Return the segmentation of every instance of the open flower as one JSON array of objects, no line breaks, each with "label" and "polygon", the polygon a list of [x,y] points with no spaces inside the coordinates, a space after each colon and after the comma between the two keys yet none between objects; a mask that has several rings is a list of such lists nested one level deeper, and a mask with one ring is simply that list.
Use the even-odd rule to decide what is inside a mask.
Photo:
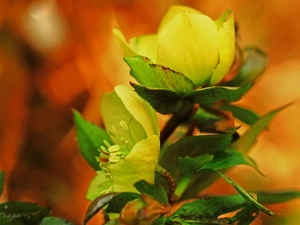
[{"label": "open flower", "polygon": [[161,21],[157,34],[150,35],[132,38],[128,44],[120,30],[114,29],[114,33],[120,42],[125,52],[125,56],[131,56],[140,55],[145,56],[151,59],[153,63],[167,67],[183,74],[194,82],[196,87],[207,85],[213,85],[219,82],[224,77],[231,67],[234,58],[235,46],[235,36],[233,15],[229,9],[222,17],[215,21],[207,16],[192,8],[185,6],[172,6]]},{"label": "open flower", "polygon": [[103,95],[101,103],[101,111],[105,127],[113,143],[109,143],[106,139],[102,142],[105,143],[99,148],[100,155],[97,159],[102,170],[97,173],[96,177],[92,180],[87,193],[87,198],[92,200],[102,194],[110,192],[137,192],[133,184],[140,180],[144,180],[150,183],[154,183],[155,170],[158,159],[160,146],[159,139],[159,128],[156,113],[150,105],[141,98],[132,90],[128,87],[120,85],[115,87],[114,92]]}]

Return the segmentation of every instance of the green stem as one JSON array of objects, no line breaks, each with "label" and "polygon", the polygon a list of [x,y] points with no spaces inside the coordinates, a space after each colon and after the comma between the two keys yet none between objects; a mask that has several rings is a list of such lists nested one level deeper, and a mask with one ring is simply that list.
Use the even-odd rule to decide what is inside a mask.
[{"label": "green stem", "polygon": [[179,125],[189,120],[193,115],[196,111],[194,105],[190,101],[186,100],[184,101],[183,101],[181,106],[172,116],[168,121],[165,126],[161,132],[160,137],[160,141],[162,147],[163,145],[169,137]]},{"label": "green stem", "polygon": [[156,167],[156,171],[166,180],[169,187],[169,189],[168,200],[169,204],[173,205],[178,199],[178,197],[173,193],[175,193],[175,189],[176,187],[174,179],[168,171],[162,167],[158,165]]}]

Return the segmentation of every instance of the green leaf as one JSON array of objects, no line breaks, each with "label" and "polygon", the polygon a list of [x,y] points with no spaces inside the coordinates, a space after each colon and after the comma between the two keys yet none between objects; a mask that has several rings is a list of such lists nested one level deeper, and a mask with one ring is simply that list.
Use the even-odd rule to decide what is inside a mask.
[{"label": "green leaf", "polygon": [[268,58],[266,54],[258,49],[256,48],[246,48],[244,52],[246,56],[242,66],[239,72],[232,80],[227,83],[226,84],[226,85],[231,86],[238,86],[249,83],[253,83],[264,71],[266,67]]},{"label": "green leaf", "polygon": [[89,206],[86,212],[84,220],[84,225],[86,225],[91,218],[92,218],[104,207],[113,199],[113,197],[117,195],[119,193],[107,193],[109,194],[104,194],[96,198]]},{"label": "green leaf", "polygon": [[[252,167],[258,171],[259,173],[263,175],[260,170],[259,170],[255,161],[248,156],[235,150],[227,149],[227,150],[219,152],[214,153],[214,155],[205,155],[192,158],[187,157],[183,158],[179,158],[179,165],[183,175],[182,178],[178,184],[176,190],[176,194],[180,197],[186,188],[189,183],[191,178],[197,171],[201,171],[209,169],[216,170],[220,170],[229,168],[234,166],[241,165],[247,165]],[[194,185],[190,185],[190,188],[198,189]],[[196,178],[197,179],[198,175]]]},{"label": "green leaf", "polygon": [[30,214],[34,214],[38,213],[42,210],[44,209],[44,208],[34,203],[22,202],[17,202],[11,201],[13,202],[7,202],[0,204],[0,212],[3,212],[7,214],[14,214],[14,213],[22,216]]},{"label": "green leaf", "polygon": [[149,102],[152,107],[158,112],[162,114],[170,114],[176,112],[179,108],[181,104],[182,99],[180,95],[177,93],[173,91],[164,89],[156,89],[152,88],[152,89],[132,83],[131,84],[135,89],[135,90],[138,94],[140,96],[148,102]]},{"label": "green leaf", "polygon": [[140,193],[144,193],[148,194],[157,200],[162,203],[168,203],[168,200],[167,195],[165,191],[162,186],[155,184],[150,184],[143,180],[136,182],[134,185],[136,188]]},{"label": "green leaf", "polygon": [[246,131],[244,135],[231,145],[231,149],[232,148],[243,153],[245,153],[249,151],[252,146],[255,142],[260,132],[267,127],[273,118],[277,113],[291,105],[293,103],[289,103],[281,107],[270,112],[262,117],[252,126]]},{"label": "green leaf", "polygon": [[[40,225],[43,220],[50,212],[50,207],[46,207],[37,214],[35,215],[28,215],[20,219],[25,223],[25,224],[38,225]],[[18,220],[19,220],[19,219],[15,219]]]},{"label": "green leaf", "polygon": [[191,177],[199,170],[204,166],[213,160],[214,156],[209,154],[206,154],[199,156],[192,158],[191,158],[187,156],[184,158],[179,157],[178,162],[179,162],[179,166],[185,178],[186,177]]},{"label": "green leaf", "polygon": [[114,196],[112,200],[110,202],[105,211],[107,212],[105,213],[120,213],[123,208],[128,202],[140,197],[140,194],[128,192],[123,192],[125,193],[119,193],[118,195]]},{"label": "green leaf", "polygon": [[237,183],[233,180],[225,175],[215,170],[212,170],[215,172],[219,174],[228,184],[232,185],[239,194],[249,203],[253,205],[258,209],[267,214],[271,216],[275,216],[276,214],[268,209],[266,208],[258,202],[247,192]]},{"label": "green leaf", "polygon": [[233,116],[236,118],[249,125],[252,125],[257,122],[260,118],[256,113],[252,111],[245,108],[234,105],[228,104],[223,104],[220,109],[225,110],[232,112]]},{"label": "green leaf", "polygon": [[231,196],[217,196],[206,198],[202,198],[186,203],[179,208],[174,214],[168,218],[174,221],[177,218],[181,218],[185,220],[196,220],[200,222],[205,219],[217,219],[221,215],[227,213],[232,212],[241,208],[245,206],[245,200],[242,196],[233,195]]},{"label": "green leaf", "polygon": [[248,203],[241,211],[237,212],[237,214],[231,218],[231,221],[236,223],[233,224],[246,225],[250,225],[257,217],[259,213],[259,210],[252,205]]},{"label": "green leaf", "polygon": [[194,103],[205,104],[211,104],[221,100],[226,100],[231,102],[239,100],[244,94],[248,92],[253,85],[251,84],[248,84],[238,87],[215,86],[203,88],[189,92],[183,96],[183,98],[187,98],[192,100]]},{"label": "green leaf", "polygon": [[205,164],[212,161],[213,159],[213,155],[207,154],[199,156],[192,158],[188,157],[188,156],[184,158],[178,158],[178,161],[180,169],[182,174],[182,178],[177,185],[175,193],[178,197],[180,197],[182,193],[183,193],[190,181],[190,180],[196,172],[202,168]]},{"label": "green leaf", "polygon": [[153,224],[154,225],[160,225],[169,224],[165,222],[168,222],[168,218],[162,217],[160,217],[154,221]]},{"label": "green leaf", "polygon": [[227,149],[226,151],[220,152],[215,153],[212,161],[208,162],[202,166],[198,171],[208,169],[217,170],[226,169],[234,166],[241,165],[247,165],[252,167],[253,168],[262,175],[264,175],[262,173],[255,162],[252,158],[242,153],[235,150]]},{"label": "green leaf", "polygon": [[48,215],[50,210],[50,206],[45,208],[38,205],[34,203],[22,202],[6,202],[1,204],[0,205],[0,224],[7,225],[5,224],[20,225],[30,224],[33,225],[39,225],[44,217]]},{"label": "green leaf", "polygon": [[66,220],[66,219],[59,218],[55,217],[47,217],[42,221],[41,225],[73,225],[75,224],[71,222]]},{"label": "green leaf", "polygon": [[196,125],[200,131],[205,132],[211,127],[218,121],[222,119],[221,117],[214,114],[208,111],[203,108],[199,108],[197,111],[190,120],[190,122],[196,124]]},{"label": "green leaf", "polygon": [[74,110],[73,112],[74,114],[74,121],[75,123],[77,140],[79,145],[80,153],[94,170],[99,170],[100,168],[99,164],[96,160],[95,157],[99,155],[99,153],[98,149],[99,149],[101,145],[104,145],[103,141],[105,140],[110,143],[111,143],[111,141],[109,137],[105,131],[101,128],[90,122],[85,120],[80,114],[80,113]]},{"label": "green leaf", "polygon": [[164,152],[159,161],[159,164],[172,174],[172,176],[176,178],[175,175],[178,170],[178,157],[184,157],[188,156],[190,157],[194,157],[205,154],[212,154],[216,152],[223,151],[230,145],[232,134],[220,134],[218,135],[204,135],[184,137],[175,143],[169,146],[169,148]]},{"label": "green leaf", "polygon": [[172,70],[169,68],[159,65],[151,63],[153,62],[149,58],[141,56],[135,56],[133,57],[124,57],[125,62],[131,67],[130,73],[140,84],[149,88],[154,88],[170,90],[181,94],[194,89],[195,85],[192,80],[180,73]]},{"label": "green leaf", "polygon": [[295,199],[300,197],[300,191],[291,190],[287,190],[285,191],[261,191],[255,192],[257,195],[258,202],[262,203],[263,204],[273,204],[280,203]]},{"label": "green leaf", "polygon": [[0,197],[2,193],[4,188],[4,183],[5,173],[6,172],[2,171],[0,173]]}]

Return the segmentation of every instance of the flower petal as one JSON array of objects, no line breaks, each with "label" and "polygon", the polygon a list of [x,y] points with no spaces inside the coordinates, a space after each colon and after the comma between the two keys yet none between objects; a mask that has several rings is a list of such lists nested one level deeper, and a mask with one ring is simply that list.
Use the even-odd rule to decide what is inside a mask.
[{"label": "flower petal", "polygon": [[218,42],[219,55],[220,59],[218,64],[214,70],[211,79],[209,83],[209,85],[213,85],[218,83],[218,82],[222,80],[229,70],[232,64],[234,59],[235,49],[235,34],[234,19],[233,15],[229,9],[221,18],[216,21],[216,25],[220,27],[219,29]]},{"label": "flower petal", "polygon": [[191,13],[198,14],[202,14],[202,13],[195,9],[187,6],[181,5],[174,5],[169,9],[162,19],[159,26],[157,34],[158,33],[160,33],[165,26],[167,24],[176,16],[180,13],[186,12]]},{"label": "flower petal", "polygon": [[127,43],[125,38],[123,34],[119,29],[115,28],[114,27],[113,32],[114,36],[117,38],[121,45],[124,51],[125,55],[126,56],[128,57],[138,55],[131,46]]},{"label": "flower petal", "polygon": [[165,26],[158,36],[158,46],[157,63],[168,67],[181,73],[190,78],[198,87],[209,81],[213,70],[219,60],[218,51],[218,31],[214,21],[205,15],[197,14],[193,14],[185,12],[179,14]]},{"label": "flower petal", "polygon": [[[118,136],[123,138],[128,141],[132,140],[129,136],[127,131],[120,125],[120,121],[125,121],[132,132],[131,133],[134,143],[131,143],[132,147],[136,143],[146,138],[147,136],[143,127],[133,116],[127,109],[122,102],[119,97],[115,92],[112,92],[107,94],[103,94],[100,105],[103,121],[106,128],[111,130],[113,126],[115,127],[117,132]],[[117,138],[110,135],[113,142],[121,145],[120,140]],[[126,98],[126,94],[124,94],[123,99]]]},{"label": "flower petal", "polygon": [[154,134],[159,135],[159,131],[158,122],[156,114],[154,110],[149,104],[149,103],[145,101],[135,92],[130,88],[126,86],[122,85],[117,85],[114,89],[116,93],[121,100],[125,107],[128,111],[141,125],[144,129],[148,137]]},{"label": "flower petal", "polygon": [[102,170],[103,171],[97,171],[97,175],[92,179],[89,185],[86,195],[86,199],[93,201],[96,198],[102,194],[104,194],[112,191],[112,180],[107,178],[106,175],[105,177],[106,172]]},{"label": "flower petal", "polygon": [[150,183],[154,183],[155,174],[155,170],[157,163],[159,155],[160,147],[159,139],[157,135],[152,135],[146,139],[141,141],[136,144],[124,160],[120,160],[118,163],[109,165],[108,168],[112,175],[113,187],[113,191],[120,192],[137,192],[133,184],[140,180],[144,180]]},{"label": "flower petal", "polygon": [[129,43],[129,44],[138,54],[139,55],[145,56],[151,59],[154,64],[156,62],[157,50],[157,35],[153,34],[154,35],[149,35],[137,37],[132,38]]}]

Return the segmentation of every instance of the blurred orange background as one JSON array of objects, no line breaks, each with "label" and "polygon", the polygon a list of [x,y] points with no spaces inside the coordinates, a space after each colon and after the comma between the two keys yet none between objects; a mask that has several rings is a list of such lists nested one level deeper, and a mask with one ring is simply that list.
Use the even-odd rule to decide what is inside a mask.
[{"label": "blurred orange background", "polygon": [[[163,1],[157,0],[140,1],[136,0],[66,0],[62,1],[46,0],[16,1],[0,0],[0,170],[6,170],[5,191],[0,200],[29,201],[51,206],[52,215],[66,218],[77,224],[81,224],[89,203],[85,198],[85,192],[94,173],[79,154],[73,126],[72,109],[77,109],[89,120],[101,126],[101,116],[98,109],[102,93],[111,91],[114,85],[129,82],[129,70],[122,59],[123,53],[112,33],[112,27],[119,27],[128,39],[133,36],[156,32],[160,20],[168,8],[174,4],[184,4],[195,8],[215,19],[229,8],[233,11],[244,46],[257,46],[269,54],[269,65],[264,75],[247,95],[238,104],[256,110],[260,115],[300,97],[300,27],[297,22],[300,18],[300,3],[296,0],[283,1],[237,0],[167,0]],[[300,189],[299,138],[300,119],[299,121],[300,105],[297,101],[293,106],[279,113],[269,127],[260,137],[250,154],[256,161],[267,177],[261,177],[251,169],[241,166],[230,171],[228,175],[235,179],[247,190],[262,190]],[[271,210],[280,213],[280,217],[272,218],[261,214],[255,224],[287,225],[296,224],[300,219],[300,200],[294,200],[287,203],[268,206]],[[226,184],[220,180],[209,189],[203,192],[209,194],[229,194],[235,192]],[[90,224],[99,224],[96,217]]]}]

